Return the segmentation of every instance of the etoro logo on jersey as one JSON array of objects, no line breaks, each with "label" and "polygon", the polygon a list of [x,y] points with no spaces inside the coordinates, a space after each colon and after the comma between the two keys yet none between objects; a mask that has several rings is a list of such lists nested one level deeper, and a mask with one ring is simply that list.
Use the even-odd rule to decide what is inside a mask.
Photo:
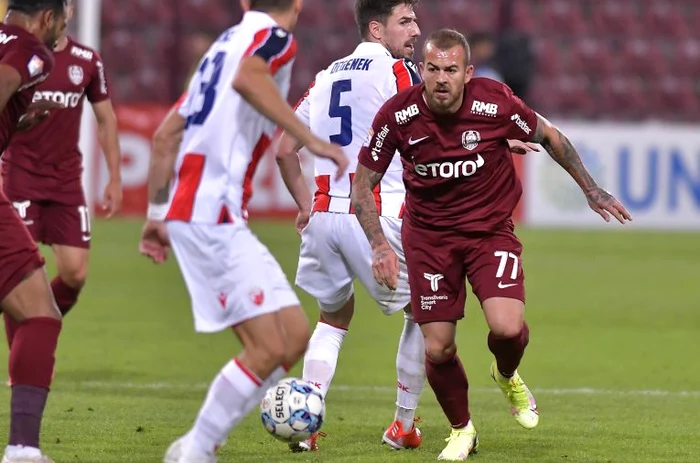
[{"label": "etoro logo on jersey", "polygon": [[422,177],[458,178],[465,177],[469,177],[475,174],[479,168],[485,164],[483,157],[478,153],[476,160],[458,161],[454,162],[448,161],[440,163],[415,164],[414,169],[417,174]]},{"label": "etoro logo on jersey", "polygon": [[38,91],[34,93],[32,102],[36,102],[42,100],[50,101],[64,106],[65,107],[76,108],[80,102],[83,95],[82,91],[78,93],[74,92],[46,91]]}]

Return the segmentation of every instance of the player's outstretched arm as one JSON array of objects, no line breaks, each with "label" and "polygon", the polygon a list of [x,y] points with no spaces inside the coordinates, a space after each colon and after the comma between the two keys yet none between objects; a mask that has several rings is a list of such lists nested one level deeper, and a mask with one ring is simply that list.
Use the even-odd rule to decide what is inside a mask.
[{"label": "player's outstretched arm", "polygon": [[383,231],[376,206],[373,190],[381,181],[383,173],[376,172],[358,163],[352,186],[352,202],[356,216],[368,239],[373,251],[373,273],[376,281],[380,284],[384,285],[393,290],[397,288],[399,269],[398,257],[389,244]]},{"label": "player's outstretched arm", "polygon": [[332,160],[338,167],[337,178],[341,177],[347,168],[349,162],[340,146],[326,142],[315,136],[310,131],[296,116],[293,110],[282,97],[273,78],[266,61],[257,55],[242,58],[232,87],[250,104],[259,112],[291,135],[315,155]]},{"label": "player's outstretched arm", "polygon": [[92,106],[98,125],[98,136],[100,144],[104,154],[109,174],[109,180],[104,192],[104,207],[107,211],[107,218],[111,217],[120,210],[122,201],[121,158],[117,119],[111,100],[109,99],[92,104]]},{"label": "player's outstretched arm", "polygon": [[282,132],[276,139],[274,145],[275,157],[283,180],[287,189],[298,206],[299,212],[296,221],[297,232],[301,233],[308,223],[310,216],[312,204],[312,197],[302,170],[301,163],[299,157],[299,151],[302,146],[297,140],[286,132]]},{"label": "player's outstretched arm", "polygon": [[586,169],[576,149],[567,137],[544,117],[538,115],[537,128],[532,142],[540,143],[554,160],[569,173],[583,191],[591,208],[603,218],[606,222],[610,222],[610,215],[614,216],[622,224],[633,219],[630,214],[621,203],[608,192],[599,186]]}]

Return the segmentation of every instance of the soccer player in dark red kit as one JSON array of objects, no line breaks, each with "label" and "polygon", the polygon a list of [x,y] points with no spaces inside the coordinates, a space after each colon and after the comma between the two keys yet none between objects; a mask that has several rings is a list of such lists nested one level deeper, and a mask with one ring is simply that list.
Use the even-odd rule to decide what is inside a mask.
[{"label": "soccer player in dark red kit", "polygon": [[[96,51],[75,41],[63,32],[54,46],[55,66],[49,77],[34,89],[33,101],[50,101],[62,105],[64,109],[52,111],[47,119],[33,129],[17,133],[3,155],[2,174],[4,191],[36,241],[52,246],[59,274],[52,280],[51,286],[59,309],[64,317],[75,304],[86,279],[91,238],[89,213],[81,182],[82,170],[82,156],[78,147],[84,96],[91,103],[98,125],[99,140],[107,162],[109,181],[103,194],[109,217],[120,209],[122,197],[120,168],[121,158],[116,117],[110,100],[103,62]],[[5,313],[5,323],[8,343],[11,347],[17,324]],[[72,0],[67,1],[67,21],[71,19],[73,11]]]},{"label": "soccer player in dark red kit", "polygon": [[[24,224],[7,198],[0,191],[0,302],[0,309],[19,323],[9,357],[9,372],[13,380],[11,399],[9,444],[4,451],[2,463],[50,463],[50,459],[42,454],[39,448],[39,438],[42,417],[51,382],[57,342],[61,329],[61,315],[56,306],[44,269],[44,263],[33,240]],[[50,49],[64,29],[66,21],[65,0],[10,0],[4,23],[0,27],[0,151],[7,147],[22,117],[22,124],[31,126],[31,120],[43,118],[46,112],[30,109],[34,86],[46,78],[55,63]]]},{"label": "soccer player in dark red kit", "polygon": [[352,190],[356,214],[372,246],[374,275],[377,281],[391,288],[397,286],[398,258],[383,235],[372,193],[397,150],[401,155],[407,192],[402,238],[407,264],[414,320],[421,325],[426,347],[426,376],[453,430],[438,460],[463,461],[478,447],[477,434],[471,419],[468,403],[468,382],[455,345],[456,322],[464,316],[466,277],[480,302],[489,328],[488,345],[495,358],[490,374],[506,396],[518,423],[525,428],[535,428],[539,418],[535,400],[517,371],[529,338],[529,329],[524,320],[525,299],[524,276],[520,258],[522,246],[514,232],[512,213],[523,192],[506,140],[515,139],[540,143],[554,160],[566,170],[582,189],[591,208],[607,221],[613,216],[623,224],[632,218],[616,199],[597,185],[585,168],[576,150],[563,133],[528,107],[504,84],[485,78],[472,78],[473,68],[469,63],[469,47],[464,36],[453,30],[444,29],[433,33],[424,45],[424,61],[420,66],[424,84],[413,87],[389,99],[378,113],[373,124],[374,135],[361,152]]}]

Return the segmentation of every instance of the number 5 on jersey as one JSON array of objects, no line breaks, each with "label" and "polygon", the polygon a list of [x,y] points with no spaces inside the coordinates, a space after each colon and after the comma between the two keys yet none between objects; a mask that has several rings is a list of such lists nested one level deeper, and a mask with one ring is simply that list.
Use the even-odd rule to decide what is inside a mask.
[{"label": "number 5 on jersey", "polygon": [[340,118],[341,125],[340,129],[340,133],[333,135],[329,137],[330,142],[335,143],[343,147],[350,145],[353,139],[352,120],[352,108],[348,105],[340,105],[341,95],[352,90],[352,81],[347,79],[334,82],[331,89],[331,97],[328,114],[331,119]]}]

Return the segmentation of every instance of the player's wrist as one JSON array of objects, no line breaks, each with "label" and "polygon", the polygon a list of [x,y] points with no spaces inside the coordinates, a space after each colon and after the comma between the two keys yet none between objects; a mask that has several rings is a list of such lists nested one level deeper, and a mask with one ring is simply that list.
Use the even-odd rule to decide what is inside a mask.
[{"label": "player's wrist", "polygon": [[148,220],[162,221],[166,218],[169,207],[167,203],[162,204],[148,203],[147,216]]}]

